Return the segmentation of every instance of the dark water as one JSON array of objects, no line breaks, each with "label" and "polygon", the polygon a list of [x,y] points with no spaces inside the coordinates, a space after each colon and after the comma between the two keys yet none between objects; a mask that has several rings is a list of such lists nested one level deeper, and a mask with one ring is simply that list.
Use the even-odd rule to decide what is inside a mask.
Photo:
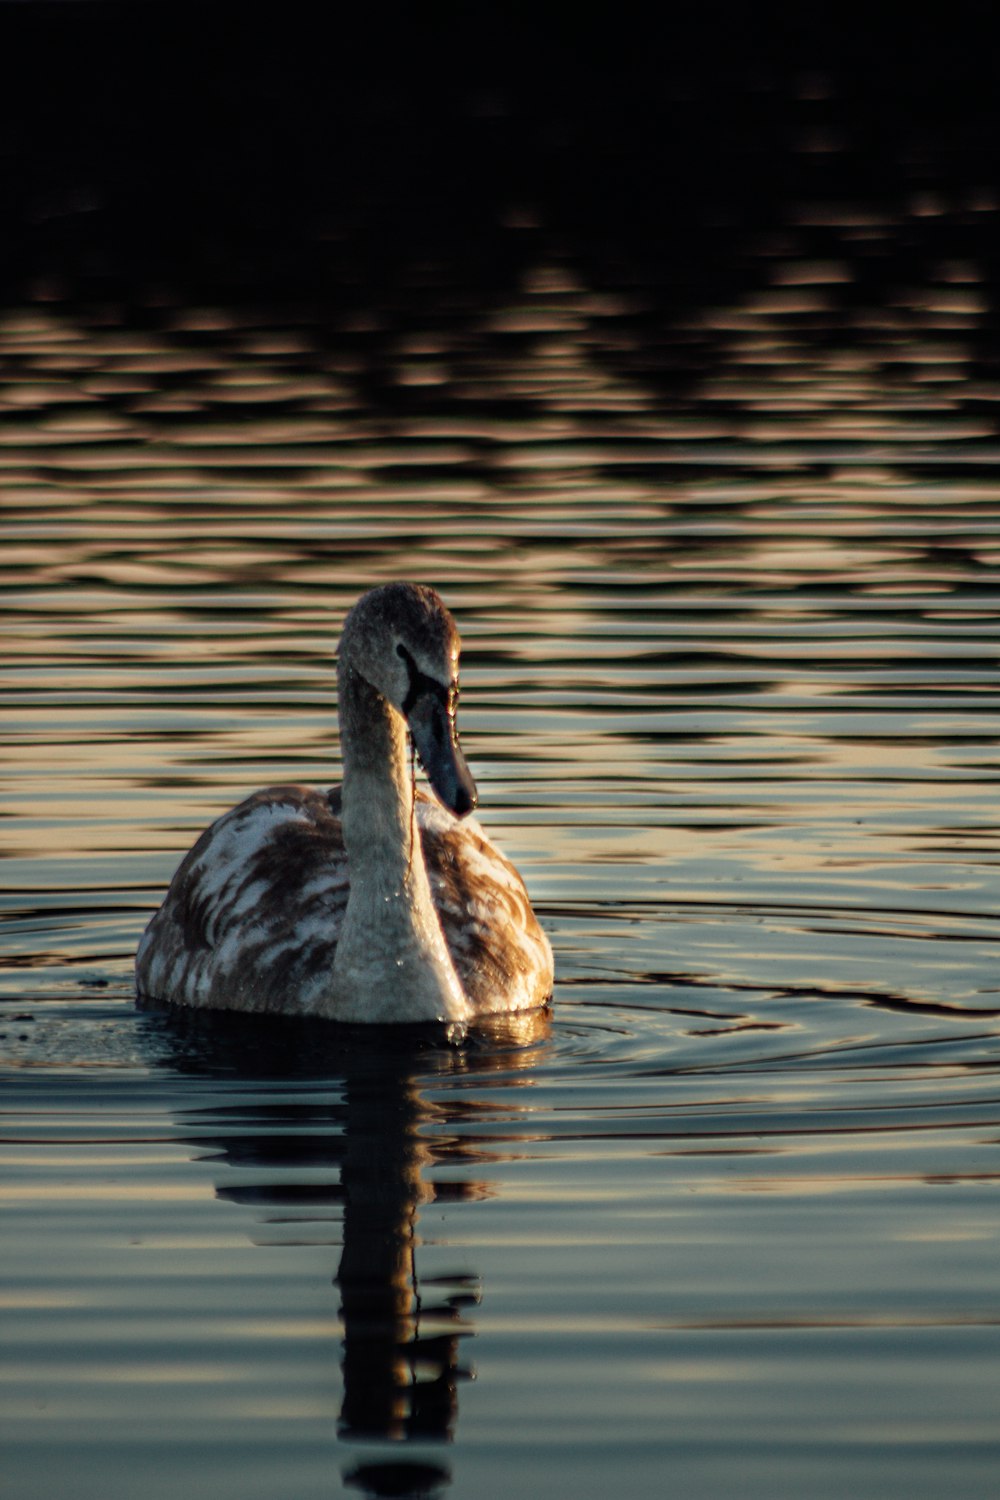
[{"label": "dark water", "polygon": [[[456,283],[444,254],[351,300],[200,300],[160,284],[127,302],[36,285],[0,315],[2,914],[4,1467],[13,1496],[454,1495],[928,1496],[992,1493],[1000,1455],[1000,831],[997,823],[1000,506],[993,259],[999,198],[972,153],[959,174],[916,149],[892,194],[874,192],[828,88],[811,73],[792,90],[797,135],[760,223],[703,227],[681,251],[685,296],[648,263],[508,211],[506,272],[484,289]],[[557,953],[553,1013],[461,1039],[423,1032],[387,1036],[136,1013],[129,980],[135,943],[180,854],[215,813],[269,780],[338,778],[332,654],[343,614],[363,587],[402,575],[436,585],[464,634],[462,736],[480,787],[482,821],[522,869]]]}]

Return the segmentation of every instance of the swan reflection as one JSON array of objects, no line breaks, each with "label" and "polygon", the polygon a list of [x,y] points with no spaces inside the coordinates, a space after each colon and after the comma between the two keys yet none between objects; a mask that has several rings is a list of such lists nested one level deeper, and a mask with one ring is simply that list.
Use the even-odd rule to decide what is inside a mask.
[{"label": "swan reflection", "polygon": [[[550,1023],[546,1011],[493,1019],[460,1038],[446,1037],[440,1028],[393,1028],[385,1035],[306,1023],[188,1013],[150,1016],[159,1044],[168,1046],[171,1065],[183,1071],[239,1079],[254,1097],[199,1110],[196,1139],[230,1170],[253,1169],[253,1183],[234,1181],[229,1170],[216,1181],[217,1196],[260,1209],[264,1243],[317,1243],[317,1226],[324,1226],[321,1238],[342,1246],[336,1275],[342,1342],[343,1393],[337,1433],[343,1441],[448,1442],[455,1436],[459,1384],[472,1373],[462,1348],[472,1333],[481,1291],[477,1275],[465,1271],[433,1276],[421,1273],[419,1219],[425,1205],[474,1201],[493,1194],[489,1181],[468,1169],[505,1159],[462,1130],[467,1121],[495,1120],[498,1106],[485,1101],[479,1089],[446,1085],[476,1075],[509,1092],[525,1085],[524,1072],[540,1059]],[[448,1469],[434,1463],[385,1461],[353,1464],[344,1481],[368,1494],[431,1495],[449,1482]],[[506,1096],[501,1111],[509,1115],[518,1102]]]}]

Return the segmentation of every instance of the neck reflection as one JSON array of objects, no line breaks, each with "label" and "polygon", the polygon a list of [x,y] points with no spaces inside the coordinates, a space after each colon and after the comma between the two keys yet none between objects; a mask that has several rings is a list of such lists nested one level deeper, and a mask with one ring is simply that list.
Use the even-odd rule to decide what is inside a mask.
[{"label": "neck reflection", "polygon": [[[464,1310],[478,1300],[475,1277],[456,1277],[436,1284],[430,1303],[417,1273],[417,1223],[420,1206],[440,1196],[423,1175],[434,1162],[434,1152],[420,1132],[430,1113],[412,1078],[402,1072],[391,1079],[367,1076],[347,1078],[347,1112],[341,1173],[343,1204],[343,1248],[337,1278],[341,1298],[344,1392],[339,1431],[347,1439],[451,1439],[457,1414],[457,1384],[470,1373],[459,1361],[460,1341],[473,1330]],[[483,1184],[463,1183],[453,1197],[481,1196]]]}]

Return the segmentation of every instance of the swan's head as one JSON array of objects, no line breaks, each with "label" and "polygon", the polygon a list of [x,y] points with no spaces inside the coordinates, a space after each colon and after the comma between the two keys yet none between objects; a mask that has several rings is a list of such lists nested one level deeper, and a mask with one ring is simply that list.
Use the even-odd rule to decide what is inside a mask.
[{"label": "swan's head", "polygon": [[376,689],[406,720],[419,760],[438,799],[459,818],[468,815],[476,805],[476,788],[461,751],[456,724],[460,638],[451,615],[435,591],[425,586],[399,582],[379,586],[362,596],[346,619],[338,655],[338,672],[354,671]]}]

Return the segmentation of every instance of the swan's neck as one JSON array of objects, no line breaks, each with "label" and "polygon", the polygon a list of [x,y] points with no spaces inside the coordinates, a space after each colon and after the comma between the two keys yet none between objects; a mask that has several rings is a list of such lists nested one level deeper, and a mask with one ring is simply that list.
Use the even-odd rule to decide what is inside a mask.
[{"label": "swan's neck", "polygon": [[380,693],[349,666],[339,672],[339,705],[343,767],[341,817],[350,877],[349,899],[333,965],[335,1015],[346,1020],[386,1021],[461,1020],[471,1011],[448,953],[430,891],[415,814],[413,783],[408,767],[405,722]]},{"label": "swan's neck", "polygon": [[381,694],[349,667],[340,677],[339,704],[343,766],[342,811],[343,832],[349,858],[352,894],[358,879],[386,890],[401,888],[412,864],[413,793],[407,763],[405,723]]}]

